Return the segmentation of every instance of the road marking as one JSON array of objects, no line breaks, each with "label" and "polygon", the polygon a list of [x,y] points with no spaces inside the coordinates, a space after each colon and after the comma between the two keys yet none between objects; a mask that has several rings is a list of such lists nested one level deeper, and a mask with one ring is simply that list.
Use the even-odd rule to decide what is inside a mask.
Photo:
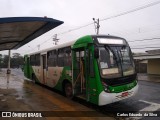
[{"label": "road marking", "polygon": [[[150,105],[138,111],[137,113],[144,111],[149,112],[153,112],[158,110],[159,108],[160,110],[160,104],[156,103],[143,100],[139,100],[140,102],[144,102],[145,103],[150,104]],[[142,117],[130,117],[126,120],[138,120],[144,118]]]},{"label": "road marking", "polygon": [[139,100],[139,101],[150,104],[159,105],[160,105],[160,104],[152,102],[150,102],[143,100]]},{"label": "road marking", "polygon": [[140,110],[141,111],[152,111],[153,112],[159,109],[160,108],[160,104],[152,102],[145,101],[143,100],[139,100],[139,101],[150,104],[151,105],[145,108]]}]

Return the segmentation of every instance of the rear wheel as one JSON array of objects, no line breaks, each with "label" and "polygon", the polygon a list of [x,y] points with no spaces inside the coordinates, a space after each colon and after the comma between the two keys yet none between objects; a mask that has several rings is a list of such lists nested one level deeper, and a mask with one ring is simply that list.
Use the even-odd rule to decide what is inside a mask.
[{"label": "rear wheel", "polygon": [[71,83],[66,83],[64,87],[65,96],[70,99],[73,97],[73,92]]}]

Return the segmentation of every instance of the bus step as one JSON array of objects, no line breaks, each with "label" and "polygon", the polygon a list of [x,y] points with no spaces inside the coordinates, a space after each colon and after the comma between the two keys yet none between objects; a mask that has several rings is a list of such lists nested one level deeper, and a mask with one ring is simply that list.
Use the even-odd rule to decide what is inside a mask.
[{"label": "bus step", "polygon": [[86,98],[86,96],[87,95],[84,94],[76,96],[77,97],[85,100]]}]

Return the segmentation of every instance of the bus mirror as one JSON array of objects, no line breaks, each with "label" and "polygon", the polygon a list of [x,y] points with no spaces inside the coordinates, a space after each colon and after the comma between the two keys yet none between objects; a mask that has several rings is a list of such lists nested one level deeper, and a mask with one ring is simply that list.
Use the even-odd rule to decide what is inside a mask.
[{"label": "bus mirror", "polygon": [[94,53],[95,58],[98,59],[99,57],[99,49],[97,48],[95,48]]}]

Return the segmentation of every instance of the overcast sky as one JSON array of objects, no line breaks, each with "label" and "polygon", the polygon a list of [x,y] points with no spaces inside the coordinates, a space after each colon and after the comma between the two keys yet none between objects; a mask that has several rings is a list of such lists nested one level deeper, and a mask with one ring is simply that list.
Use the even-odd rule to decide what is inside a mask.
[{"label": "overcast sky", "polygon": [[[38,45],[40,45],[40,50],[50,47],[54,46],[52,39],[54,34],[58,34],[58,37],[60,40],[58,44],[62,44],[68,41],[75,40],[80,37],[89,34],[95,34],[94,24],[87,27],[64,34],[60,34],[70,30],[93,22],[92,17],[102,19],[132,10],[139,7],[155,2],[160,0],[0,0],[0,17],[42,17],[46,16],[50,18],[58,19],[59,20],[64,21],[64,24],[56,28],[41,36],[27,44],[17,50],[11,52],[18,52],[22,54],[33,52],[38,50]],[[122,37],[126,39],[129,43],[131,47],[133,52],[143,52],[150,49],[136,49],[134,48],[155,47],[160,47],[160,39],[158,40],[138,42],[129,42],[129,41],[153,38],[160,37],[160,17],[159,13],[160,9],[160,4],[155,5],[135,12],[118,17],[103,21],[100,22],[100,34],[108,34]],[[0,52],[1,54],[5,52]]]}]

